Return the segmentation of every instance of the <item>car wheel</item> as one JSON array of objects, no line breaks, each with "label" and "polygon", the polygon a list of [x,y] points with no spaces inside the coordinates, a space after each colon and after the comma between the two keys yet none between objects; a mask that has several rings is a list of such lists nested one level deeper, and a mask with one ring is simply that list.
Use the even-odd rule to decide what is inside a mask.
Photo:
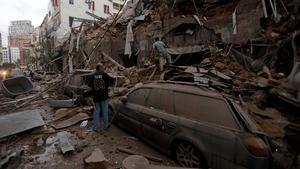
[{"label": "car wheel", "polygon": [[202,154],[200,152],[194,145],[190,143],[185,141],[180,141],[182,142],[177,143],[175,149],[175,156],[177,161],[180,165],[184,167],[195,168],[205,167],[206,166],[205,161]]}]

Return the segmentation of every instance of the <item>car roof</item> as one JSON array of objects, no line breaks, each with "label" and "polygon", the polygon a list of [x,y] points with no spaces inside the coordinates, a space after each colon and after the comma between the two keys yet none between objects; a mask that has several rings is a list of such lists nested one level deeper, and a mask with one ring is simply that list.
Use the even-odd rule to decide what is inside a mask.
[{"label": "car roof", "polygon": [[140,87],[138,88],[144,88],[146,87],[163,89],[176,91],[181,92],[194,94],[198,95],[202,95],[210,97],[212,97],[220,99],[224,99],[224,98],[221,94],[206,87],[201,86],[196,84],[190,83],[182,83],[162,81],[157,81],[159,82],[153,82],[143,85]]}]

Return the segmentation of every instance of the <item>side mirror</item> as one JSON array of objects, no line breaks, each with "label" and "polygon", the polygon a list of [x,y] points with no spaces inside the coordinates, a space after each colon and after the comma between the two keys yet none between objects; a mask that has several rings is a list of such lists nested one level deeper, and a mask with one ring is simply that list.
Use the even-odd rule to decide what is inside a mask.
[{"label": "side mirror", "polygon": [[128,100],[126,96],[122,96],[120,99],[123,104],[126,104]]}]

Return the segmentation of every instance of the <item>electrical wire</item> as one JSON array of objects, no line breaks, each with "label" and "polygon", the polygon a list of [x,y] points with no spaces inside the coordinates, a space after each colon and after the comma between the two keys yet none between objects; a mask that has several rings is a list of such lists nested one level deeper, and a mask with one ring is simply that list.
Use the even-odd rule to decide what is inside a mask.
[{"label": "electrical wire", "polygon": [[[42,91],[35,97],[20,105],[21,106],[15,106],[17,107],[12,110],[16,110],[25,106],[38,98],[43,94],[57,86],[59,84],[69,81],[70,77],[71,76],[64,78],[66,76],[63,76],[63,80],[58,83],[55,84],[50,86],[44,90]],[[90,58],[90,57],[101,44],[102,40],[105,36],[106,34],[116,21],[120,13],[123,9],[127,1],[124,1],[123,5],[122,6],[119,10],[116,16],[115,16],[113,21],[109,26],[101,37],[97,44],[93,49],[91,53],[90,53],[88,58]],[[66,65],[62,70],[63,73],[68,67],[68,65]],[[89,65],[89,61],[92,59],[89,59],[88,63]],[[81,62],[81,63],[82,64],[84,61]]]}]

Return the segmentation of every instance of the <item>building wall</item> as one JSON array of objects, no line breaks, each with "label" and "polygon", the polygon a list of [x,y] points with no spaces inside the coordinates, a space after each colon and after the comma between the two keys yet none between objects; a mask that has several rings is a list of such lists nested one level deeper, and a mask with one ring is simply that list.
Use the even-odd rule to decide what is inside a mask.
[{"label": "building wall", "polygon": [[[9,34],[8,41],[9,39],[8,45],[10,56],[10,62],[15,63],[19,62],[17,61],[19,60],[21,65],[27,64],[25,62],[25,49],[31,48],[32,33],[33,33],[34,28],[31,21],[27,20],[20,20],[18,21],[11,21],[10,23],[9,30]],[[26,59],[29,60],[28,56],[26,56]]]},{"label": "building wall", "polygon": [[113,4],[113,10],[112,10],[114,15],[116,15],[119,11],[124,3],[125,0],[112,0]]},{"label": "building wall", "polygon": [[34,26],[33,26],[31,21],[29,20],[21,20],[17,21],[11,21],[10,23],[9,30],[9,34],[12,35],[18,35],[31,34],[33,32],[34,28]]},{"label": "building wall", "polygon": [[[49,2],[48,9],[49,20],[48,23],[49,31],[55,42],[54,47],[60,46],[64,41],[68,39],[71,31],[70,26],[70,17],[74,17],[83,19],[92,20],[96,20],[84,12],[88,11],[100,17],[105,18],[109,17],[112,13],[112,4],[111,0],[90,0],[90,3],[86,3],[86,0],[57,0],[58,6],[56,3],[52,3],[52,0]],[[72,27],[77,27],[82,23],[73,21]],[[109,13],[104,11],[104,8],[109,8]]]},{"label": "building wall", "polygon": [[31,34],[26,34],[22,35],[18,35],[12,36],[10,34],[9,39],[9,46],[14,47],[18,47],[29,46],[31,43],[32,38]]},{"label": "building wall", "polygon": [[17,63],[20,58],[20,49],[17,47],[11,47],[10,50],[10,62],[13,63]]},{"label": "building wall", "polygon": [[2,57],[3,55],[2,59],[3,63],[10,63],[9,54],[8,48],[7,47],[3,47],[3,51],[2,49],[3,53],[3,54]]}]

